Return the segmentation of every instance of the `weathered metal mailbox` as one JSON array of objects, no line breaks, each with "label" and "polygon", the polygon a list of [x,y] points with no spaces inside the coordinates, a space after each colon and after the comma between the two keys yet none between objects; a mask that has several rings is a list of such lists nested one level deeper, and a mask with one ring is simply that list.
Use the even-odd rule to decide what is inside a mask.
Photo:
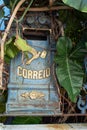
[{"label": "weathered metal mailbox", "polygon": [[[35,55],[35,57],[33,57],[30,53],[28,54],[29,58],[30,59],[24,58],[24,60],[22,63],[22,53],[19,53],[16,58],[11,61],[10,70],[10,77],[8,87],[8,98],[6,106],[6,113],[11,114],[17,114],[42,115],[59,115],[60,113],[60,99],[56,89],[56,86],[53,79],[52,68],[54,53],[55,52],[51,51],[50,35],[46,36],[45,35],[45,39],[31,39],[27,38],[27,42],[29,46],[30,45],[34,51]],[[43,20],[42,23],[43,25]]]}]

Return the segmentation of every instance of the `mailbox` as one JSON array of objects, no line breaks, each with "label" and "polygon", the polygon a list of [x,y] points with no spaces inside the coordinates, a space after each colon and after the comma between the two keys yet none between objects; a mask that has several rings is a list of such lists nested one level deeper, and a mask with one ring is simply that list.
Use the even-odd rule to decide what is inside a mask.
[{"label": "mailbox", "polygon": [[[6,107],[6,113],[9,114],[17,114],[28,115],[26,114],[33,115],[59,115],[60,113],[60,99],[58,94],[57,91],[55,83],[53,79],[53,75],[52,68],[54,53],[52,50],[52,46],[54,45],[51,40],[51,43],[50,40],[50,35],[46,35],[45,38],[31,37],[33,38],[28,37],[28,34],[26,40],[28,45],[31,46],[35,53],[36,53],[35,58],[31,55],[33,54],[28,53],[28,58],[24,57],[24,59],[22,62],[22,55],[21,51],[12,61],[11,59],[10,70],[10,75],[8,87],[8,97]],[[40,21],[42,20],[40,19],[39,19]],[[32,23],[31,20],[30,23]]]}]

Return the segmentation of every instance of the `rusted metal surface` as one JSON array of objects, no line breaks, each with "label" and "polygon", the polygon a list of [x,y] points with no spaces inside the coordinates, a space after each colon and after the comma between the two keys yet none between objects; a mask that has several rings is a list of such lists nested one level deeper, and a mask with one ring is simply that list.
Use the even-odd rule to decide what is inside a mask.
[{"label": "rusted metal surface", "polygon": [[47,124],[43,125],[6,125],[0,124],[0,130],[11,130],[9,129],[14,130],[22,130],[20,129],[25,130],[87,130],[87,124],[51,124],[45,125]]},{"label": "rusted metal surface", "polygon": [[[8,117],[12,116],[16,117],[14,116],[27,116],[25,117],[30,116],[32,115],[33,116],[38,116],[39,115],[40,117],[40,112],[39,114],[35,113],[36,114],[32,113],[33,114],[27,113],[15,113],[11,112],[13,113],[4,113],[0,114],[0,117],[8,116]],[[63,117],[63,118],[68,117],[66,118],[73,117],[83,117],[81,116],[87,117],[87,114],[79,114],[81,113],[70,114],[66,113],[68,114],[60,113],[58,113],[58,115],[60,118]],[[42,113],[41,114],[44,118],[44,116],[48,116],[49,118],[50,115]],[[57,115],[55,115],[55,113],[51,116],[56,117]]]},{"label": "rusted metal surface", "polygon": [[[40,8],[34,7],[35,8],[31,7],[29,10],[29,11],[36,12],[36,11],[39,12],[47,11],[45,12],[49,11],[60,10],[64,10],[69,9],[67,10],[72,10],[72,8],[67,6],[54,6],[49,8],[47,7],[38,7]],[[26,9],[24,8],[20,8],[19,11],[24,11]]]}]

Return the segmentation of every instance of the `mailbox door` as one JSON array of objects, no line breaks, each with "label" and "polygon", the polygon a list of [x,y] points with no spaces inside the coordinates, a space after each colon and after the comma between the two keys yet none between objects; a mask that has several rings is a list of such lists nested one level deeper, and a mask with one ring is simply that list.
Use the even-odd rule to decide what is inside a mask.
[{"label": "mailbox door", "polygon": [[[28,53],[28,57],[24,56],[24,57],[22,55],[22,53],[19,53],[18,56],[11,61],[10,72],[10,78],[8,86],[8,100],[6,106],[6,113],[13,113],[19,114],[17,113],[27,114],[34,115],[32,114],[41,115],[58,115],[60,112],[60,100],[58,95],[57,92],[54,81],[53,82],[52,69],[53,59],[54,53],[50,51],[50,47],[49,40],[47,39],[45,40],[27,40],[28,45],[32,47],[38,53],[40,53],[38,57],[30,62],[31,63],[27,64],[32,57],[33,57],[32,54]],[[22,57],[25,59],[22,60]]]}]

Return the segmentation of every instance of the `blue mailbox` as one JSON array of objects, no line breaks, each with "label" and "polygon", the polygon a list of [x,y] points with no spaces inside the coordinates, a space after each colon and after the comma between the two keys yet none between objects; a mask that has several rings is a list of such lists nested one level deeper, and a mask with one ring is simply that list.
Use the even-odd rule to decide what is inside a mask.
[{"label": "blue mailbox", "polygon": [[[33,56],[32,54],[28,53],[28,58],[24,57],[24,60],[22,60],[22,53],[19,53],[12,61],[11,59],[10,71],[10,75],[8,87],[8,97],[6,107],[6,112],[7,114],[11,114],[34,115],[58,115],[61,113],[60,110],[60,100],[53,77],[52,66],[53,62],[54,52],[49,49],[52,47],[52,39],[50,44],[50,35],[46,36],[45,32],[44,31],[45,37],[45,39],[39,39],[34,37],[31,39],[32,38],[27,38],[27,44],[32,47],[33,52],[34,50],[35,55]],[[46,29],[47,29],[51,28],[47,25],[50,25],[50,18],[41,13],[32,13],[32,16],[30,12],[29,20],[27,17],[27,22],[25,18],[24,20],[24,24],[26,23],[31,28],[37,28],[37,23],[39,23],[40,28],[46,27]],[[32,18],[36,20],[34,20],[32,22]],[[34,24],[35,21],[35,26]],[[28,31],[27,34],[28,36]]]}]

